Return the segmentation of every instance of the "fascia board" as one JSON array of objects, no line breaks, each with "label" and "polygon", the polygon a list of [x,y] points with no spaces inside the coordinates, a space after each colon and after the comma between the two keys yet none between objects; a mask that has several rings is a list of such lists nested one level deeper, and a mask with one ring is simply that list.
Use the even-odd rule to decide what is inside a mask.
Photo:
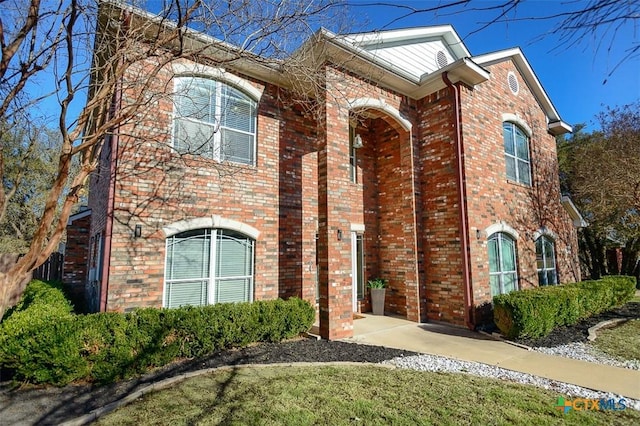
[{"label": "fascia board", "polygon": [[[526,58],[520,48],[516,47],[473,57],[472,59],[478,64],[486,66],[501,62],[509,58],[513,60],[516,66],[524,78],[527,85],[536,98],[546,115],[550,124],[548,130],[553,134],[561,134],[573,131],[571,126],[563,122],[553,104]],[[554,123],[563,123],[560,125],[550,125]]]},{"label": "fascia board", "polygon": [[577,208],[569,196],[563,195],[561,198],[561,203],[569,215],[573,222],[574,227],[579,228],[587,227],[589,222],[586,222]]},{"label": "fascia board", "polygon": [[444,89],[446,85],[442,78],[442,73],[447,72],[450,80],[453,83],[461,82],[471,87],[473,87],[486,81],[490,78],[490,73],[468,58],[463,58],[444,67],[433,73],[424,75],[423,76],[418,87],[408,95],[415,99],[420,99],[439,90]]},{"label": "fascia board", "polygon": [[[433,73],[424,75],[420,78],[408,73],[388,62],[379,58],[367,51],[355,46],[347,41],[328,32],[322,33],[333,48],[332,50],[327,49],[327,53],[332,59],[346,61],[342,63],[353,71],[360,73],[368,69],[372,75],[372,67],[384,73],[375,80],[391,89],[395,90],[414,99],[419,99],[446,86],[442,80],[441,74],[445,71],[449,72],[450,79],[454,82],[461,81],[472,87],[485,81],[489,78],[490,73],[468,58],[463,58]],[[353,55],[348,59],[347,55]]]},{"label": "fascia board", "polygon": [[[218,60],[225,63],[225,66],[254,78],[267,82],[278,84],[284,83],[282,76],[278,71],[281,61],[277,60],[271,60],[241,49],[235,46],[201,32],[187,28],[184,28],[186,39],[191,44],[190,49],[201,49],[205,53]],[[117,0],[102,0],[101,19],[119,20],[122,10],[131,13],[134,25],[136,19],[143,23],[152,24],[148,32],[151,38],[161,28],[174,31],[177,27],[175,21],[165,20],[160,17],[142,9],[129,5]]]},{"label": "fascia board", "polygon": [[67,225],[71,225],[75,220],[78,220],[91,215],[93,211],[89,208],[86,209],[78,212],[69,216],[67,223]]},{"label": "fascia board", "polygon": [[449,48],[455,55],[457,59],[472,56],[455,30],[451,25],[440,25],[442,26],[422,27],[374,32],[349,34],[344,38],[360,48],[371,46],[383,46],[389,44],[404,44],[412,41],[432,38],[435,39],[440,38],[444,40]]},{"label": "fascia board", "polygon": [[572,126],[565,122],[560,120],[561,121],[551,122],[548,125],[548,129],[551,134],[555,136],[573,132],[573,130]]}]

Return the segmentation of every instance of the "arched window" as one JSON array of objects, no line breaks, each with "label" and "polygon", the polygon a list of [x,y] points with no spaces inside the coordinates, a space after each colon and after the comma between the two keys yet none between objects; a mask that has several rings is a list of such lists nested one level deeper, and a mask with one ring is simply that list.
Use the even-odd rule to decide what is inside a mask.
[{"label": "arched window", "polygon": [[253,300],[253,265],[254,241],[238,232],[222,229],[199,229],[179,233],[166,239],[166,252],[164,306],[170,308],[186,305],[202,305],[229,302],[244,302]]},{"label": "arched window", "polygon": [[515,241],[509,234],[502,232],[498,232],[491,235],[488,240],[490,283],[492,297],[499,294],[504,294],[512,291],[517,290],[517,267]]},{"label": "arched window", "polygon": [[558,283],[555,257],[555,243],[551,238],[545,235],[541,235],[536,241],[536,254],[538,278],[538,282],[540,286],[551,285],[555,285]]},{"label": "arched window", "polygon": [[514,181],[527,185],[531,185],[531,166],[529,150],[529,139],[526,133],[519,127],[513,123],[509,122],[503,122],[503,131],[505,155],[506,169],[507,178]]},{"label": "arched window", "polygon": [[256,102],[238,89],[218,81],[200,77],[177,77],[175,83],[173,145],[177,152],[197,154],[218,160],[254,165],[255,161],[256,143]]}]

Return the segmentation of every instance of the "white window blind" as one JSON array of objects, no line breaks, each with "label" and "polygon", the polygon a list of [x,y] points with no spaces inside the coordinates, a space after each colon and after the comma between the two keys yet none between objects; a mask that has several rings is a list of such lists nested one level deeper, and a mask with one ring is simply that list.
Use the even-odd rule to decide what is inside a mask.
[{"label": "white window blind", "polygon": [[201,155],[222,161],[229,161],[246,164],[254,164],[256,147],[256,102],[240,91],[221,82],[198,77],[180,77],[175,80],[175,99],[173,145],[177,152]]},{"label": "white window blind", "polygon": [[179,234],[167,239],[167,251],[165,273],[165,289],[164,306],[172,308],[184,305],[201,305],[213,303],[251,301],[253,293],[253,240],[233,231],[203,229]]},{"label": "white window blind", "polygon": [[517,289],[517,266],[516,259],[515,242],[511,237],[504,233],[495,233],[489,237],[488,244],[491,295],[493,296],[510,292]]}]

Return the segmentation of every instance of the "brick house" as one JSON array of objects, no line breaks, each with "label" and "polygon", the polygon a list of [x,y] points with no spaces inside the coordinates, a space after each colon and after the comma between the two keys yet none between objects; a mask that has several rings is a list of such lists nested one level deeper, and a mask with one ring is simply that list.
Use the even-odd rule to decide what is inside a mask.
[{"label": "brick house", "polygon": [[[493,294],[579,280],[576,228],[585,224],[572,203],[560,194],[554,137],[572,130],[561,119],[520,49],[514,48],[473,57],[450,25],[337,36],[323,30],[292,56],[322,48],[322,91],[314,96],[314,114],[292,98],[285,79],[274,70],[240,61],[218,66],[181,60],[164,66],[147,90],[156,94],[134,121],[124,125],[104,141],[99,170],[91,178],[89,201],[91,215],[86,290],[96,311],[126,311],[143,306],[168,307],[298,296],[317,304],[320,335],[333,340],[353,334],[353,313],[370,311],[366,280],[379,276],[388,279],[385,312],[418,322],[439,321],[473,328],[485,320]],[[154,64],[151,59],[128,69],[115,108],[122,107],[137,96],[134,80]],[[215,43],[205,35],[194,34],[198,41]]]}]

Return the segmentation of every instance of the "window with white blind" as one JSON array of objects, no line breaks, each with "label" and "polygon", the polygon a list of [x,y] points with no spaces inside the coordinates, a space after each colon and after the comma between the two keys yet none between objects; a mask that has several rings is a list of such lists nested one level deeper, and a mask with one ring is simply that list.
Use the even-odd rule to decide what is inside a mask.
[{"label": "window with white blind", "polygon": [[508,293],[517,289],[517,269],[515,241],[509,234],[502,232],[498,232],[491,235],[488,240],[489,262],[491,296]]},{"label": "window with white blind", "polygon": [[180,77],[175,79],[173,145],[177,152],[201,155],[221,161],[229,161],[251,165],[255,164],[256,142],[256,102],[238,89],[218,81],[199,77]]},{"label": "window with white blind", "polygon": [[543,235],[536,240],[536,255],[538,278],[538,282],[540,286],[551,285],[556,285],[558,282],[555,257],[555,243],[550,237]]},{"label": "window with white blind", "polygon": [[523,130],[513,123],[506,121],[503,125],[503,133],[505,154],[506,170],[506,174],[508,179],[530,186],[531,184],[531,164],[529,152],[529,139]]},{"label": "window with white blind", "polygon": [[201,229],[184,232],[168,238],[166,242],[166,256],[164,306],[170,308],[186,305],[201,305],[230,302],[246,302],[253,300],[253,266],[254,240],[236,232],[222,229]]}]

